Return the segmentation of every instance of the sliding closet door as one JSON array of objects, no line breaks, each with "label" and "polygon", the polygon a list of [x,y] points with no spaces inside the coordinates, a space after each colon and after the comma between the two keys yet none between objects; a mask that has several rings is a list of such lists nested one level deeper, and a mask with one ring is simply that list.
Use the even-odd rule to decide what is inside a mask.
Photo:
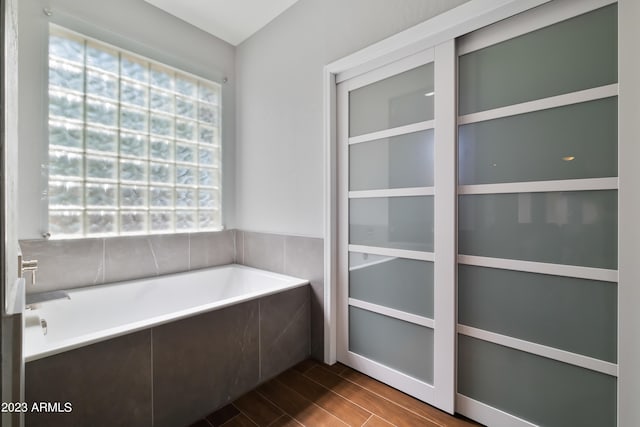
[{"label": "sliding closet door", "polygon": [[[435,328],[438,301],[447,298],[446,290],[434,291],[434,278],[443,274],[433,262],[437,252],[435,183],[438,176],[433,160],[441,136],[438,132],[438,94],[436,78],[442,74],[441,66],[433,57],[444,51],[442,64],[446,64],[446,52],[450,52],[449,70],[445,73],[453,88],[453,66],[455,59],[452,42],[444,47],[431,49],[342,83],[338,87],[340,193],[341,220],[340,227],[340,260],[338,360],[423,400],[453,411],[454,329],[452,280],[447,281],[450,294],[447,310],[441,311],[442,329]],[[454,274],[455,252],[451,249],[451,279]],[[455,229],[451,220],[449,241],[453,240]],[[455,188],[449,190],[454,201]],[[452,90],[448,97],[453,106]]]},{"label": "sliding closet door", "polygon": [[559,1],[472,33],[459,41],[458,170],[458,386],[457,411],[491,426],[616,426],[617,342],[617,92],[617,6],[606,1]]}]

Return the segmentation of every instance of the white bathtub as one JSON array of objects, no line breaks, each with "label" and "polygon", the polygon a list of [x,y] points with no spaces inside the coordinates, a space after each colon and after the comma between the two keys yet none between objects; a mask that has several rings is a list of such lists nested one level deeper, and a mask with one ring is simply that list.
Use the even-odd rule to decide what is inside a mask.
[{"label": "white bathtub", "polygon": [[[38,304],[35,309],[25,311],[25,328],[23,354],[27,362],[157,325],[302,286],[309,282],[306,280],[238,265],[228,265],[213,268],[158,277],[76,289],[67,291],[71,299],[56,300]],[[46,335],[40,320],[46,320]]]}]

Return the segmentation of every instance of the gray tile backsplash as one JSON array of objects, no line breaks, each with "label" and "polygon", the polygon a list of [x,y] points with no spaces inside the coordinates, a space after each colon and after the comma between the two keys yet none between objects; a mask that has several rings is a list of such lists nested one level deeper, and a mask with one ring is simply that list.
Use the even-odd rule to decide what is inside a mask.
[{"label": "gray tile backsplash", "polygon": [[323,239],[233,230],[217,232],[68,240],[24,240],[20,242],[25,259],[38,259],[39,263],[36,286],[27,285],[27,293],[33,293],[95,285],[235,263],[308,279],[311,284],[310,312],[311,320],[311,355],[322,361],[324,354],[324,258]]},{"label": "gray tile backsplash", "polygon": [[236,262],[235,247],[235,230],[216,233],[194,233],[189,236],[190,242],[190,269],[198,269],[218,265],[223,265]]},{"label": "gray tile backsplash", "polygon": [[282,235],[250,232],[241,232],[242,236],[242,253],[239,261],[241,264],[270,271],[284,273],[284,260],[285,236]]},{"label": "gray tile backsplash", "polygon": [[105,263],[105,283],[110,283],[139,278],[157,276],[158,274],[158,265],[148,236],[132,236],[130,237],[118,237],[105,239],[105,247],[104,251]]},{"label": "gray tile backsplash", "polygon": [[235,261],[235,229],[219,232],[138,236],[129,236],[89,239],[59,240],[22,240],[20,244],[24,259],[35,259],[39,261],[36,286],[27,285],[27,293],[35,293],[63,289],[82,287],[155,276],[232,263]]},{"label": "gray tile backsplash", "polygon": [[20,244],[24,259],[38,259],[38,265],[36,286],[27,281],[27,293],[43,292],[52,290],[73,288],[100,284],[104,283],[105,266],[104,261],[104,239],[83,239],[81,240],[22,240]]}]

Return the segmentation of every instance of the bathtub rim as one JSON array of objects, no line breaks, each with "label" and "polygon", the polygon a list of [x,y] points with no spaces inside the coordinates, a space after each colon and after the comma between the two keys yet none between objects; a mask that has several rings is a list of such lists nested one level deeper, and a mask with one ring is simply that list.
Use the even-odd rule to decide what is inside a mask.
[{"label": "bathtub rim", "polygon": [[[200,272],[226,269],[231,268],[252,271],[256,273],[289,282],[275,289],[260,290],[225,299],[212,302],[126,324],[58,341],[48,346],[38,326],[26,326],[26,317],[39,317],[37,311],[32,312],[27,310],[23,311],[23,359],[25,363],[37,360],[129,334],[156,327],[165,324],[185,319],[246,302],[295,289],[310,284],[310,280],[234,263],[218,266],[148,277],[91,286],[66,289],[65,292],[89,292],[108,287],[123,286],[155,279],[169,279],[173,277],[183,277]],[[28,339],[34,339],[40,341],[30,346],[26,344]]]}]

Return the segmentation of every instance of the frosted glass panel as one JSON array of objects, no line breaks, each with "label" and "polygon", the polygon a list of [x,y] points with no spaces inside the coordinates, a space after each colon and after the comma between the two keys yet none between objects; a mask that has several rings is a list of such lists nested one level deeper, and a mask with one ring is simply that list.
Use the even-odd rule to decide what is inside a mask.
[{"label": "frosted glass panel", "polygon": [[73,235],[83,231],[83,217],[81,211],[55,211],[53,209],[50,213],[50,232],[62,235]]},{"label": "frosted glass panel", "polygon": [[140,81],[141,82],[146,82],[148,78],[148,66],[146,62],[132,57],[127,57],[123,56],[121,59],[121,76]]},{"label": "frosted glass panel", "polygon": [[58,145],[58,146],[74,148],[82,148],[83,132],[82,127],[76,125],[59,122],[49,122],[49,142],[50,146]]},{"label": "frosted glass panel", "polygon": [[147,152],[148,142],[146,135],[132,134],[126,133],[122,133],[120,139],[120,154],[124,156],[145,157]]},{"label": "frosted glass panel", "polygon": [[82,92],[84,88],[84,71],[82,67],[78,67],[60,62],[51,60],[49,64],[49,86],[75,91]]},{"label": "frosted glass panel", "polygon": [[120,202],[121,206],[132,207],[142,207],[146,206],[147,192],[147,187],[131,186],[120,185]]},{"label": "frosted glass panel", "polygon": [[433,186],[433,139],[434,133],[432,129],[408,134],[396,137],[355,144],[349,146],[349,182],[350,190],[362,190]]},{"label": "frosted glass panel", "polygon": [[117,115],[118,108],[115,104],[107,103],[100,100],[88,99],[86,104],[87,106],[86,121],[93,124],[103,125],[115,127],[118,122],[118,113]]},{"label": "frosted glass panel", "polygon": [[429,262],[352,252],[349,256],[349,297],[415,314],[429,318],[433,318],[433,263]]},{"label": "frosted glass panel", "polygon": [[466,114],[614,83],[617,82],[617,8],[615,4],[606,7],[459,57],[459,114]]},{"label": "frosted glass panel", "polygon": [[86,61],[88,66],[100,69],[112,73],[117,73],[118,69],[118,54],[116,51],[100,46],[95,46],[90,41],[87,50],[87,54]]},{"label": "frosted glass panel", "polygon": [[78,208],[84,207],[83,188],[80,183],[69,182],[49,181],[49,191],[48,196],[49,202],[49,206],[56,208],[60,207],[71,208],[69,207]]},{"label": "frosted glass panel", "polygon": [[350,306],[349,311],[349,350],[363,356],[430,384],[433,384],[433,330],[425,327]]},{"label": "frosted glass panel", "polygon": [[116,232],[118,224],[117,212],[93,211],[88,211],[86,215],[86,222],[87,234],[92,235],[114,234]]},{"label": "frosted glass panel", "polygon": [[163,207],[168,208],[173,206],[173,189],[169,187],[152,187],[150,190],[150,202],[151,206],[156,207]]},{"label": "frosted glass panel", "polygon": [[565,427],[570,426],[593,427],[616,426],[616,381],[614,377],[479,340],[459,334],[458,343],[458,392],[464,395],[539,425],[547,427]]},{"label": "frosted glass panel", "polygon": [[473,184],[610,177],[617,176],[617,97],[605,99],[460,126],[459,131],[459,184]]},{"label": "frosted glass panel", "polygon": [[421,196],[419,197],[406,197],[351,199],[349,203],[349,225],[350,243],[354,244],[424,251],[433,251],[433,214],[433,196]]},{"label": "frosted glass panel", "polygon": [[116,159],[107,157],[91,157],[87,156],[86,160],[87,168],[87,172],[86,174],[88,179],[109,180],[115,180],[117,177],[117,172]]},{"label": "frosted glass panel", "polygon": [[82,120],[84,109],[82,97],[61,92],[57,92],[51,91],[49,94],[49,112],[50,116],[58,117],[77,120]]},{"label": "frosted glass panel", "polygon": [[148,88],[145,86],[125,81],[122,81],[121,86],[121,102],[126,103],[140,107],[147,107],[147,100]]},{"label": "frosted glass panel", "polygon": [[458,321],[462,324],[485,330],[616,363],[617,357],[617,285],[613,283],[464,265],[458,265]]},{"label": "frosted glass panel", "polygon": [[59,176],[80,179],[83,175],[83,158],[78,154],[55,151],[51,151],[49,159],[49,177]]},{"label": "frosted glass panel", "polygon": [[168,231],[173,230],[173,217],[174,213],[170,211],[166,211],[162,212],[152,212],[150,215],[150,229],[157,232]]},{"label": "frosted glass panel", "polygon": [[134,234],[146,232],[147,216],[148,216],[146,212],[121,212],[120,217],[120,223],[121,229],[123,233],[129,233]]},{"label": "frosted glass panel", "polygon": [[192,230],[196,229],[197,225],[197,215],[195,211],[191,211],[187,212],[177,211],[175,215],[176,221],[176,229],[185,230]]},{"label": "frosted glass panel", "polygon": [[461,254],[513,259],[613,269],[617,269],[617,191],[598,191],[473,195],[459,196],[459,218],[458,249]]},{"label": "frosted glass panel", "polygon": [[136,131],[141,132],[147,132],[147,114],[145,110],[132,109],[123,107],[121,108],[120,123],[120,127],[124,129]]},{"label": "frosted glass panel", "polygon": [[86,133],[86,146],[87,150],[93,150],[103,152],[107,152],[114,155],[116,154],[117,146],[117,134],[115,131],[97,128],[88,127]]},{"label": "frosted glass panel", "polygon": [[150,105],[152,110],[157,110],[168,113],[173,113],[174,107],[173,103],[174,99],[172,95],[168,93],[162,91],[158,91],[151,89]]},{"label": "frosted glass panel", "polygon": [[80,63],[82,63],[84,59],[84,44],[82,40],[66,36],[60,36],[52,33],[49,38],[49,55],[63,59]]},{"label": "frosted glass panel", "polygon": [[159,87],[170,90],[173,89],[173,71],[167,69],[163,69],[152,65],[150,73],[150,81],[151,85]]},{"label": "frosted glass panel", "polygon": [[172,141],[168,140],[158,139],[154,138],[151,142],[150,149],[150,155],[153,159],[164,160],[173,160],[173,146]]},{"label": "frosted glass panel", "polygon": [[349,95],[349,135],[354,136],[409,124],[433,119],[434,115],[433,104],[434,96],[433,63],[429,63],[358,89],[351,91]]},{"label": "frosted glass panel", "polygon": [[94,71],[87,71],[87,82],[86,93],[113,100],[117,100],[118,96],[118,81],[117,77],[107,74]]},{"label": "frosted glass panel", "polygon": [[115,185],[101,184],[86,184],[86,205],[89,207],[101,208],[99,207],[108,207],[115,208],[117,201],[117,191]]}]

